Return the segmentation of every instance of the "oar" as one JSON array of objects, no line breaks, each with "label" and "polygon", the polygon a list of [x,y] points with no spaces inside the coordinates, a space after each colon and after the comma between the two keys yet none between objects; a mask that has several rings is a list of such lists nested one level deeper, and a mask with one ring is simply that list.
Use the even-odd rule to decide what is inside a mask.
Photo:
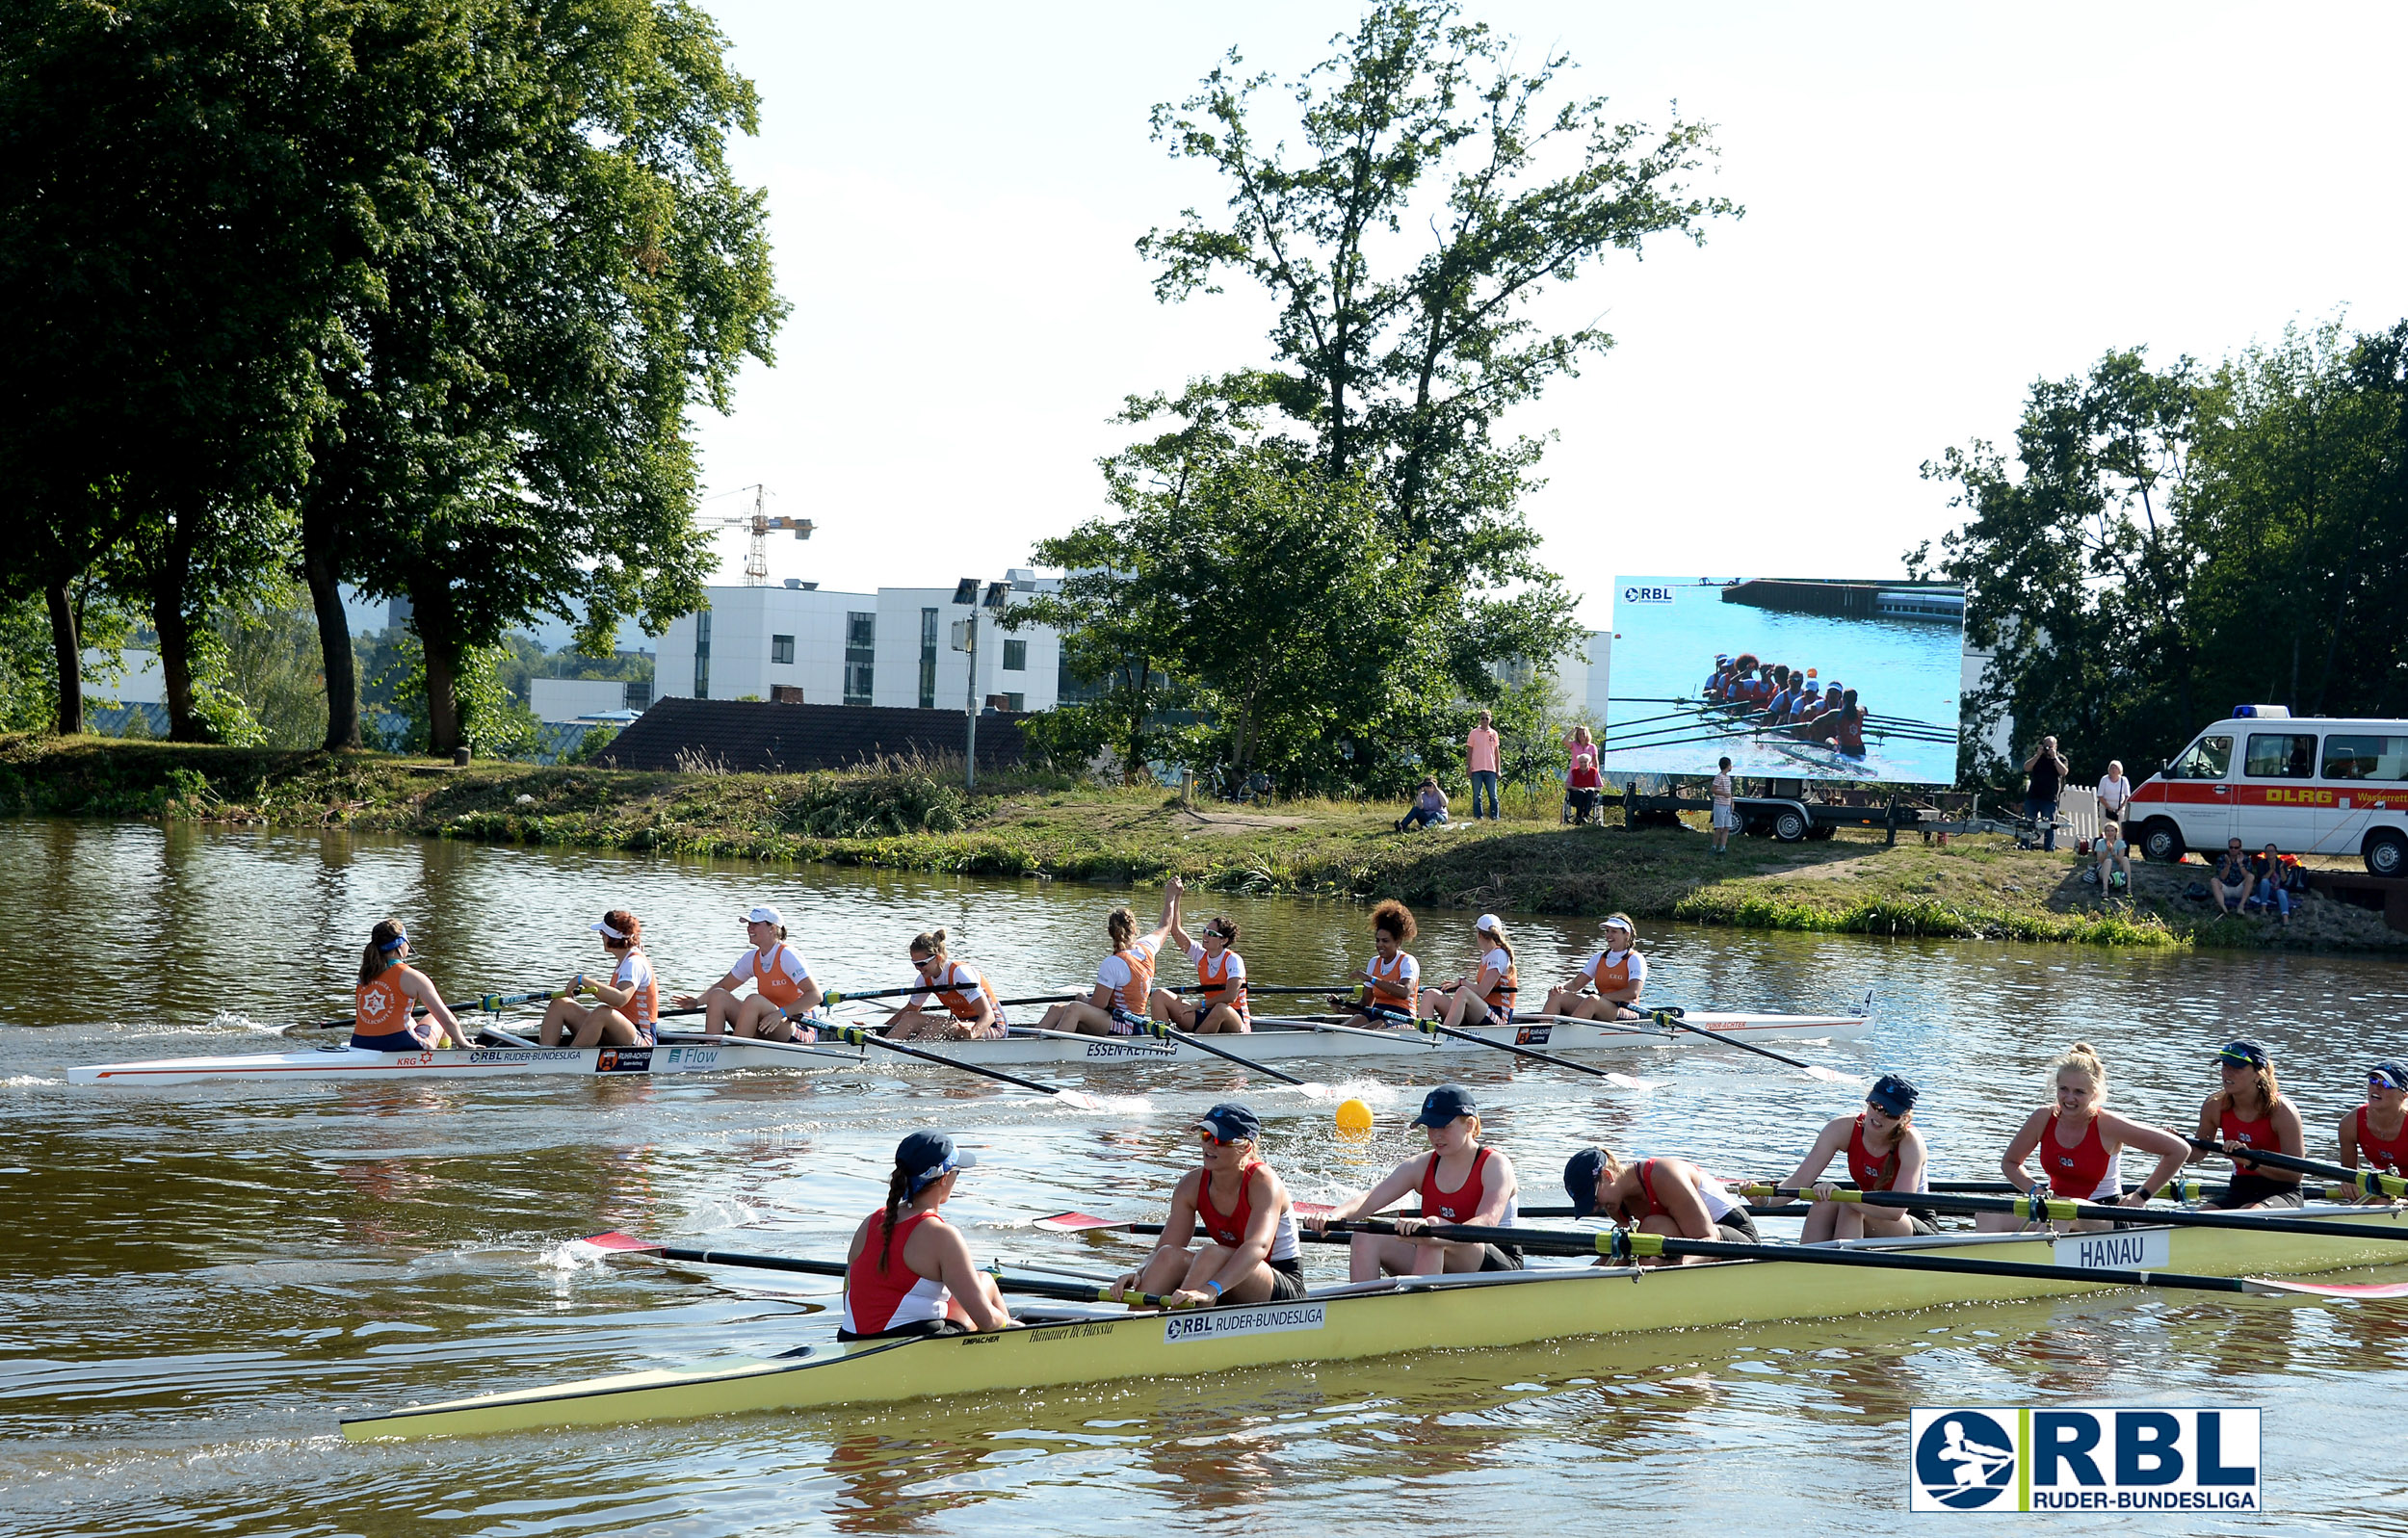
[{"label": "oar", "polygon": [[[559,996],[556,989],[507,995],[489,994],[474,999],[447,1003],[447,1007],[456,1014],[474,1011],[495,1013],[506,1007]],[[293,1029],[303,1030],[346,1029],[357,1025],[356,1016],[299,1026]],[[430,1011],[426,1005],[416,1005],[409,1011],[413,1018],[429,1015]]]},{"label": "oar", "polygon": [[1737,1047],[1805,1072],[1811,1077],[1829,1082],[1858,1083],[1858,1079],[1793,1057],[1753,1043],[1736,1039],[1728,1034],[1687,1024],[1683,1017],[1685,1010],[1679,1006],[1663,1006],[1649,1010],[1649,1018],[1662,1027],[1687,1030],[1717,1043]]},{"label": "oar", "polygon": [[[843,1278],[850,1269],[845,1263],[792,1257],[673,1246],[645,1241],[623,1233],[612,1232],[575,1241],[607,1254],[644,1254],[688,1263]],[[999,1288],[1009,1292],[1069,1300],[1127,1304],[1155,1308],[1164,1307],[1166,1300],[1157,1295],[1131,1291],[1124,1293],[1062,1281],[994,1269]]]},{"label": "oar", "polygon": [[2234,1160],[2322,1176],[2348,1184],[2364,1194],[2397,1197],[2408,1193],[2408,1179],[2370,1170],[2351,1170],[2345,1166],[2253,1149],[2230,1152],[2214,1141],[2186,1136],[2185,1140],[2196,1149]]},{"label": "oar", "polygon": [[[1163,1223],[1110,1219],[1073,1211],[1033,1220],[1031,1226],[1047,1232],[1067,1234],[1123,1232],[1159,1235],[1166,1227]],[[1535,1206],[1517,1209],[1524,1217],[1573,1218],[1582,1215],[1569,1206]],[[1328,1204],[1294,1202],[1291,1210],[1299,1216],[1324,1216],[1335,1209]],[[1388,1217],[1418,1218],[1424,1214],[1417,1209],[1379,1214]]]},{"label": "oar", "polygon": [[1144,1032],[1162,1038],[1175,1040],[1236,1064],[1305,1090],[1309,1097],[1328,1094],[1327,1086],[1318,1082],[1310,1082],[1215,1045],[1199,1034],[1181,1030],[1165,1022],[1149,1020],[1144,1023]]},{"label": "oar", "polygon": [[[1346,984],[1313,985],[1259,985],[1248,983],[1245,990],[1250,994],[1269,995],[1304,995],[1321,994],[1343,988]],[[1191,994],[1209,991],[1205,984],[1175,987],[1166,991],[1176,994]]]},{"label": "oar", "polygon": [[[1694,1239],[1608,1229],[1594,1233],[1441,1225],[1421,1229],[1420,1235],[1450,1241],[1494,1244],[1555,1254],[1598,1254],[1615,1262],[1662,1257],[1825,1264],[2079,1283],[2106,1287],[2148,1287],[2275,1296],[2307,1296],[2365,1300],[2408,1298],[2408,1284],[2320,1286],[2255,1278],[2215,1277],[2173,1272],[2075,1267],[2034,1263],[1988,1262],[1933,1254],[1801,1245],[1754,1244]],[[1359,1227],[1368,1232],[1394,1232],[1393,1225],[1356,1220],[1332,1227]]]},{"label": "oar", "polygon": [[[2018,1193],[2020,1188],[2002,1180],[1931,1179],[1929,1190],[1940,1192],[1989,1195],[2006,1195]],[[2168,1200],[2195,1202],[2225,1194],[2229,1187],[2196,1181],[2182,1181],[2163,1188],[2159,1194]],[[2298,1188],[2303,1198],[2321,1199],[2330,1194],[2324,1186],[2303,1185]],[[1818,1184],[1827,1184],[1844,1190],[1858,1189],[1853,1181],[1833,1180]]]},{"label": "oar", "polygon": [[[2262,1212],[2208,1212],[2149,1207],[2136,1208],[2038,1196],[1992,1197],[1918,1192],[1834,1190],[1834,1200],[1893,1209],[1923,1207],[1939,1212],[2009,1213],[2031,1221],[2097,1221],[2292,1233],[2316,1236],[2408,1239],[2408,1222],[2395,1218],[2390,1231],[2365,1223],[2285,1217]],[[1793,1199],[1812,1194],[1810,1190],[1766,1186],[1747,1186],[1743,1191]]]},{"label": "oar", "polygon": [[1411,1026],[1424,1032],[1457,1039],[1608,1080],[1622,1087],[1651,1088],[1655,1086],[1623,1075],[1519,1045],[1491,1040],[1482,1036],[1445,1026],[1436,1021],[1414,1018],[1386,1008],[1369,1007],[1362,1012]]},{"label": "oar", "polygon": [[962,1070],[1056,1097],[1064,1103],[1084,1109],[1103,1108],[1092,1098],[1079,1091],[1047,1084],[992,1068],[977,1065],[905,1045],[858,1027],[840,1026],[831,1028],[836,1039],[848,1044],[859,1046],[869,1045],[931,1063]]}]

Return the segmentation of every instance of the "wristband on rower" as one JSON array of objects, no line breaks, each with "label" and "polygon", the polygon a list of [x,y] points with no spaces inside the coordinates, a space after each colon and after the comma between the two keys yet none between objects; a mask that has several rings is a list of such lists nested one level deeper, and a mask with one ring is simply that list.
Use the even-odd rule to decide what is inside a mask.
[{"label": "wristband on rower", "polygon": [[1223,1290],[1222,1284],[1217,1279],[1208,1279],[1204,1286],[1211,1288],[1217,1300],[1220,1297]]}]

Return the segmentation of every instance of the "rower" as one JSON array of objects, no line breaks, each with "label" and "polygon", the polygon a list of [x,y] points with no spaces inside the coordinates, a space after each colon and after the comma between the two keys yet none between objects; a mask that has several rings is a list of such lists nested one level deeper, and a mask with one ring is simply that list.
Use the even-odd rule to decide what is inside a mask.
[{"label": "rower", "polygon": [[[718,1038],[732,1021],[735,1036],[769,1040],[809,1042],[817,1040],[816,1028],[802,1018],[817,1010],[824,995],[803,959],[785,944],[787,931],[778,909],[757,904],[745,917],[749,947],[736,958],[725,977],[700,996],[675,995],[671,1003],[678,1008],[705,1007],[705,1035]],[[739,1000],[736,992],[749,981],[755,988],[752,997]]]},{"label": "rower", "polygon": [[1167,881],[1159,924],[1143,936],[1137,933],[1134,915],[1126,906],[1114,907],[1108,916],[1107,926],[1112,951],[1099,966],[1095,984],[1088,998],[1052,1005],[1040,1021],[1040,1029],[1101,1035],[1130,1035],[1144,1030],[1158,952],[1174,923],[1182,882],[1174,875]]},{"label": "rower", "polygon": [[[1260,1119],[1244,1105],[1226,1103],[1214,1107],[1193,1124],[1200,1141],[1200,1167],[1187,1172],[1174,1187],[1170,1210],[1154,1252],[1139,1269],[1120,1278],[1114,1289],[1163,1295],[1170,1307],[1290,1301],[1305,1296],[1296,1220],[1284,1182],[1259,1158]],[[1191,1250],[1187,1240],[1200,1225],[1205,1242]]]},{"label": "rower", "polygon": [[[1610,1149],[1593,1145],[1568,1160],[1562,1178],[1577,1217],[1604,1214],[1618,1228],[1633,1228],[1641,1233],[1701,1240],[1754,1244],[1762,1241],[1750,1215],[1719,1182],[1689,1161],[1675,1158],[1648,1158],[1624,1165]],[[1702,1257],[1685,1257],[1678,1264],[1698,1264]]]},{"label": "rower", "polygon": [[1616,912],[1600,923],[1605,936],[1604,948],[1592,955],[1574,976],[1551,991],[1543,1012],[1550,1016],[1606,1021],[1641,1018],[1635,1006],[1643,989],[1647,974],[1646,958],[1635,949],[1635,926],[1628,915]]},{"label": "rower", "polygon": [[1709,703],[1720,703],[1728,686],[1731,669],[1731,658],[1726,654],[1716,654],[1714,666],[1701,691],[1701,699]]},{"label": "rower", "polygon": [[1928,1152],[1924,1137],[1912,1124],[1912,1111],[1920,1091],[1900,1075],[1882,1076],[1868,1093],[1861,1112],[1829,1120],[1797,1168],[1782,1185],[1793,1190],[1813,1180],[1814,1204],[1804,1220],[1801,1242],[1816,1243],[1871,1237],[1891,1238],[1937,1233],[1936,1223],[1913,1211],[1865,1206],[1834,1199],[1834,1186],[1820,1179],[1833,1157],[1845,1153],[1849,1178],[1861,1191],[1928,1191]]},{"label": "rower", "polygon": [[[2353,1170],[2365,1169],[2396,1175],[2408,1174],[2408,1069],[2390,1061],[2376,1064],[2369,1073],[2365,1102],[2343,1118],[2340,1127],[2341,1163]],[[2361,1198],[2368,1203],[2389,1203],[2392,1199],[2376,1191]]]},{"label": "rower", "polygon": [[1387,899],[1374,907],[1371,918],[1375,955],[1356,976],[1364,982],[1357,998],[1351,1000],[1341,994],[1329,996],[1332,1006],[1356,1012],[1348,1024],[1363,1029],[1386,1029],[1419,1016],[1418,960],[1400,948],[1417,934],[1417,922],[1403,903]]},{"label": "rower", "polygon": [[1847,692],[1839,683],[1835,682],[1828,686],[1822,698],[1819,701],[1809,697],[1804,703],[1792,735],[1806,741],[1819,741],[1830,736],[1834,731]]},{"label": "rower", "polygon": [[898,1147],[884,1208],[864,1218],[851,1240],[838,1342],[993,1332],[1012,1324],[994,1278],[976,1267],[963,1235],[939,1215],[940,1206],[952,1194],[959,1171],[977,1165],[976,1154],[957,1151],[951,1136],[923,1131],[906,1136]]},{"label": "rower", "polygon": [[1251,1030],[1244,960],[1236,948],[1240,928],[1234,920],[1217,915],[1203,925],[1200,943],[1184,931],[1174,909],[1169,929],[1170,944],[1184,951],[1196,967],[1199,989],[1193,1001],[1184,1000],[1166,988],[1155,988],[1148,1003],[1151,1015],[1192,1033],[1248,1033]]},{"label": "rower", "polygon": [[[467,1048],[473,1035],[461,1027],[428,978],[406,963],[410,948],[403,925],[389,918],[377,924],[363,951],[355,991],[354,1030],[348,1044],[353,1048],[381,1052],[420,1052],[449,1045]],[[431,1018],[424,1026],[413,1020],[414,1004]]]},{"label": "rower", "polygon": [[[568,981],[563,996],[554,999],[541,1023],[540,1039],[544,1046],[571,1045],[577,1047],[651,1045],[658,1013],[658,984],[641,945],[641,925],[628,910],[614,909],[589,928],[600,936],[604,952],[614,963],[609,982],[596,981],[581,972]],[[590,1009],[575,1002],[580,994],[592,996],[597,1002]]]},{"label": "rower", "polygon": [[1501,1151],[1481,1146],[1479,1114],[1471,1093],[1461,1085],[1443,1084],[1430,1090],[1414,1124],[1425,1128],[1431,1151],[1403,1161],[1373,1189],[1303,1220],[1317,1233],[1331,1223],[1381,1211],[1418,1187],[1422,1215],[1396,1219],[1397,1237],[1358,1233],[1350,1240],[1350,1280],[1359,1284],[1386,1276],[1523,1269],[1520,1249],[1416,1237],[1431,1223],[1507,1228],[1516,1226],[1518,1182],[1510,1160]]},{"label": "rower", "polygon": [[[2201,1104],[2196,1138],[2220,1144],[2226,1157],[2237,1160],[2225,1193],[2202,1204],[2212,1209],[2300,1207],[2299,1173],[2276,1168],[2260,1169],[2246,1160],[2244,1150],[2253,1149],[2304,1158],[2304,1127],[2295,1106],[2281,1094],[2268,1055],[2261,1045],[2245,1038],[2227,1043],[2217,1056],[2223,1085]],[[2194,1147],[2189,1159],[2195,1162],[2213,1156]]]},{"label": "rower", "polygon": [[[942,927],[914,936],[907,952],[921,985],[890,1018],[880,1034],[899,1040],[923,1039],[949,1040],[1002,1039],[1009,1027],[992,982],[978,970],[948,957],[948,931]],[[941,1015],[927,1008],[931,1001],[944,1006]]]},{"label": "rower", "polygon": [[1420,997],[1421,1014],[1441,1020],[1450,1029],[1487,1024],[1510,1025],[1519,977],[1512,946],[1500,917],[1483,913],[1475,924],[1475,941],[1482,955],[1479,972],[1470,978],[1460,977],[1448,984],[1424,990]]},{"label": "rower", "polygon": [[[2190,1152],[2185,1141],[2165,1130],[2137,1123],[2107,1109],[2107,1072],[2093,1047],[2079,1041],[2048,1065],[2054,1104],[2033,1109],[2010,1142],[2000,1162],[2004,1177],[2019,1191],[2030,1194],[2046,1185],[2052,1196],[2067,1199],[2142,1207],[2175,1179]],[[2117,1161],[2126,1145],[2159,1156],[2159,1162],[2146,1183],[2129,1194],[2122,1192]],[[2014,1232],[2025,1224],[2010,1213],[1980,1213],[1975,1226],[1984,1232]],[[2037,1149],[2042,1170],[2037,1178],[2024,1164]],[[2094,1220],[2076,1223],[2077,1230],[2096,1231],[2110,1226]]]}]

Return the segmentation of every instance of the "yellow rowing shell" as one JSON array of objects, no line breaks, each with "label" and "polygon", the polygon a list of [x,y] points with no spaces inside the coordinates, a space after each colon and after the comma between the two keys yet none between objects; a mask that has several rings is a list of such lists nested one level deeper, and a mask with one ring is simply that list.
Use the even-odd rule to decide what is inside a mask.
[{"label": "yellow rowing shell", "polygon": [[[2113,1285],[1764,1261],[1656,1268],[1566,1267],[1325,1289],[1298,1302],[1097,1318],[967,1337],[813,1344],[775,1359],[727,1358],[687,1369],[651,1370],[413,1407],[344,1421],[344,1436],[362,1441],[689,1419],[749,1412],[866,1404],[1142,1377],[1192,1375],[1270,1365],[1369,1358],[1434,1347],[1503,1347],[1581,1336],[1851,1316],[2070,1294]],[[2308,1212],[2366,1228],[2366,1238],[2195,1228],[2156,1228],[2084,1237],[2093,1265],[2227,1276],[2296,1274],[2408,1261],[2408,1213],[2334,1208]],[[1993,1263],[2081,1264],[2076,1238],[1962,1236],[1939,1239],[1867,1241],[1861,1247],[1905,1254],[1942,1254]]]}]

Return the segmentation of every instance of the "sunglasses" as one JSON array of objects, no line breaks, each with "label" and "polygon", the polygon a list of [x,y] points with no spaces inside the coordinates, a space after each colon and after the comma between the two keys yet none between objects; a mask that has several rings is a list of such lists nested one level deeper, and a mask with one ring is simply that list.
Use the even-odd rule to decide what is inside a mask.
[{"label": "sunglasses", "polygon": [[2370,1075],[2368,1081],[2368,1087],[2374,1088],[2395,1089],[2406,1087],[2396,1083],[2386,1075]]},{"label": "sunglasses", "polygon": [[1236,1140],[1224,1140],[1208,1131],[1199,1131],[1199,1147],[1216,1147],[1228,1146]]}]

